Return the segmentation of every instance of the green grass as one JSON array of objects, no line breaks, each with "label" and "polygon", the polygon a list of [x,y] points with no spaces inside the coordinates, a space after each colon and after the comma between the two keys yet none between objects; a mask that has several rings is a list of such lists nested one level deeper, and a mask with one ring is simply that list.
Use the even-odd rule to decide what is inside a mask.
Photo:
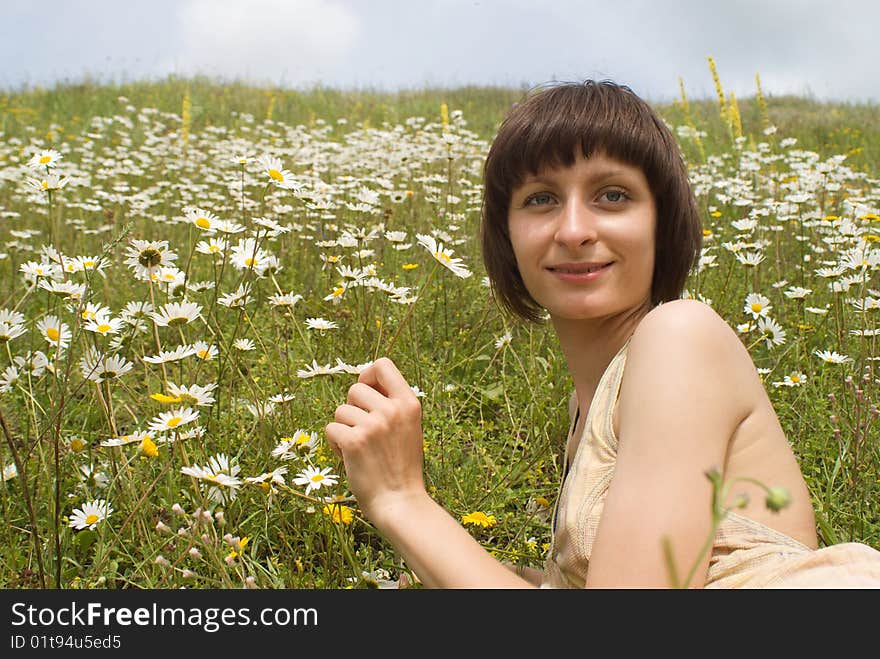
[{"label": "green grass", "polygon": [[[0,345],[0,373],[29,351],[51,352],[36,323],[47,315],[58,315],[72,330],[71,346],[52,372],[19,377],[0,398],[5,427],[0,459],[5,468],[17,459],[26,472],[2,482],[1,586],[10,587],[266,587],[332,588],[370,585],[360,574],[382,568],[395,578],[402,568],[392,549],[353,508],[351,524],[335,524],[315,495],[346,493],[343,467],[323,444],[323,428],[355,377],[347,374],[297,378],[307,364],[363,363],[385,352],[400,329],[391,357],[423,393],[427,481],[433,495],[456,516],[482,510],[498,521],[491,528],[467,527],[501,558],[539,566],[550,534],[546,510],[537,500],[554,500],[567,421],[565,403],[571,385],[555,337],[547,327],[516,324],[499,313],[483,283],[477,237],[481,159],[503,115],[525,90],[473,88],[398,93],[269,90],[203,79],[168,81],[112,86],[81,85],[0,94],[0,307],[23,313],[28,332]],[[690,120],[706,136],[681,142],[696,177],[750,182],[753,208],[798,190],[807,195],[795,215],[778,208],[749,232],[732,226],[748,212],[711,186],[698,195],[706,210],[707,250],[718,263],[693,276],[688,291],[706,298],[733,327],[746,323],[744,296],[757,291],[771,299],[773,317],[787,332],[785,344],[769,348],[756,329],[742,335],[756,362],[809,485],[825,543],[852,539],[880,545],[876,412],[875,337],[851,335],[850,329],[875,330],[877,310],[858,312],[847,298],[877,298],[876,265],[851,267],[843,276],[857,277],[846,292],[833,292],[814,269],[876,241],[880,152],[880,120],[872,105],[833,105],[785,97],[767,99],[767,116],[778,132],[767,138],[756,99],[739,99],[744,141],[738,148],[714,101],[689,102]],[[67,280],[90,284],[83,300],[108,306],[115,318],[130,301],[152,301],[157,307],[182,297],[183,287],[140,282],[124,262],[131,239],[167,240],[189,282],[211,282],[214,287],[185,294],[202,307],[202,318],[177,328],[127,325],[116,341],[85,330],[81,309],[40,288],[30,289],[18,268],[25,262],[46,260],[44,245],[55,245],[66,257],[106,255],[106,274],[68,273]],[[135,444],[104,448],[102,440],[144,429],[153,417],[176,406],[154,401],[149,394],[167,393],[166,379],[179,385],[218,383],[213,405],[199,408],[204,435],[159,446],[156,457]],[[262,274],[232,266],[229,250],[214,257],[194,252],[200,229],[178,221],[187,206],[199,206],[247,228],[229,243],[261,230],[260,246],[281,265]],[[342,247],[316,244],[380,224],[408,235],[444,230],[474,275],[462,280],[440,267],[423,287],[436,263],[421,246],[399,251],[383,235]],[[205,465],[220,452],[237,460],[242,480],[287,465],[286,485],[268,489],[244,482],[231,502],[210,502],[207,488],[180,471],[184,465]],[[307,496],[291,479],[305,462],[280,462],[271,451],[299,429],[320,438],[311,462],[340,476],[339,485]],[[373,265],[378,278],[422,295],[412,311],[380,290],[351,287],[337,303],[326,300],[341,278],[322,256],[356,269]],[[43,147],[64,152],[58,170],[74,179],[52,194],[28,192],[26,162]],[[251,163],[244,172],[230,160],[240,150],[278,156],[311,196],[278,188]],[[90,346],[133,362],[133,369],[117,380],[98,384],[85,378],[79,362]],[[139,358],[201,340],[218,346],[218,358],[204,363],[192,357],[160,367]],[[113,514],[93,530],[73,531],[66,522],[75,508],[100,497],[112,502]],[[723,243],[768,241],[760,265],[746,268]],[[739,154],[761,144],[777,158],[748,173]],[[244,283],[252,288],[244,311],[217,303]],[[330,185],[334,210],[313,207],[323,190],[305,178],[313,174]],[[373,210],[352,209],[361,186],[381,193]],[[687,123],[684,108],[680,103],[657,108],[674,128]],[[304,296],[291,311],[272,306],[270,298],[281,291]],[[462,115],[447,129],[460,139],[446,146],[440,106]],[[261,416],[248,411],[282,392],[294,396]],[[265,216],[292,230],[272,238],[253,220]],[[853,358],[847,365],[825,364],[813,351],[833,350]],[[817,166],[842,153],[849,157],[827,177],[816,179]],[[340,329],[317,332],[304,324],[312,316],[335,321]],[[90,464],[108,480],[104,488],[77,477]],[[814,290],[804,303],[782,295],[793,284]],[[794,372],[807,375],[800,387],[773,386]],[[193,513],[200,507],[224,514],[195,523]],[[253,352],[232,347],[240,337],[254,341]],[[222,540],[225,534],[248,540],[242,549]],[[513,334],[509,346],[494,346],[506,330]],[[828,305],[826,316],[805,311]],[[412,192],[397,200],[388,190]],[[817,154],[805,162],[799,150]]]}]

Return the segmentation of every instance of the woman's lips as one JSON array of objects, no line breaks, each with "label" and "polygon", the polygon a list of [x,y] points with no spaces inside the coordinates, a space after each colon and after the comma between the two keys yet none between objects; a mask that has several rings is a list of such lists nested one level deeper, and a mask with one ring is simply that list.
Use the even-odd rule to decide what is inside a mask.
[{"label": "woman's lips", "polygon": [[548,268],[551,273],[558,278],[564,281],[575,282],[585,282],[594,280],[603,274],[614,262],[601,265],[593,263],[589,263],[579,264],[575,263],[567,264],[561,264]]}]

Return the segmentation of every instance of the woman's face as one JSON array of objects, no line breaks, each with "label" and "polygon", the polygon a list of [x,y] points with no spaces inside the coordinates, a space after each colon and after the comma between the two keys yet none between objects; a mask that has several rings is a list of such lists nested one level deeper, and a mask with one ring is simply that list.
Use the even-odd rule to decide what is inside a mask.
[{"label": "woman's face", "polygon": [[650,303],[655,254],[656,205],[647,180],[641,169],[598,153],[587,159],[579,153],[572,167],[541,170],[535,177],[530,175],[512,192],[508,217],[509,235],[521,276],[530,295],[556,319],[578,320],[607,317]]}]

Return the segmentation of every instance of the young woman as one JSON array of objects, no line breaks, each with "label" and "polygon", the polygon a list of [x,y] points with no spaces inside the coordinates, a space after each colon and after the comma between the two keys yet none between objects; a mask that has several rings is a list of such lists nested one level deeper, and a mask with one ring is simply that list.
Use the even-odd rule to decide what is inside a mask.
[{"label": "young woman", "polygon": [[674,137],[653,110],[625,86],[591,81],[548,87],[516,106],[504,121],[485,161],[482,237],[483,259],[497,299],[505,309],[531,322],[549,313],[575,385],[569,408],[573,420],[565,449],[565,474],[554,513],[552,545],[543,570],[515,570],[497,561],[426,493],[422,473],[421,405],[392,361],[383,357],[363,372],[325,430],[332,449],[343,458],[350,486],[364,514],[392,543],[423,583],[430,587],[666,587],[672,584],[663,539],[670,539],[672,562],[683,572],[696,561],[711,530],[712,486],[705,473],[717,468],[727,480],[744,477],[788,490],[791,504],[776,513],[764,506],[765,492],[757,483],[735,488],[730,496],[748,495],[748,505],[726,515],[688,585],[695,587],[880,586],[880,552],[854,542],[817,550],[814,516],[807,487],[747,350],[731,328],[707,304],[680,299],[688,273],[698,257],[702,238],[700,217]]}]

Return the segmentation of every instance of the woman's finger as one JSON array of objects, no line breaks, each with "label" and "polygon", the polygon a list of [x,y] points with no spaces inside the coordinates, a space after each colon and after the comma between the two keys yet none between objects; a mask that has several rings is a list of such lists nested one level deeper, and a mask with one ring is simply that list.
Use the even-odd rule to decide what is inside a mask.
[{"label": "woman's finger", "polygon": [[335,454],[340,458],[344,457],[340,446],[338,442],[341,437],[343,437],[345,432],[350,430],[350,426],[336,422],[330,422],[324,428],[328,443]]},{"label": "woman's finger", "polygon": [[365,383],[358,382],[354,384],[349,388],[347,400],[348,404],[369,412],[381,407],[386,401],[385,396],[374,388]]},{"label": "woman's finger", "polygon": [[359,375],[358,382],[365,384],[383,393],[390,398],[400,398],[414,395],[408,383],[391,359],[384,357],[377,360]]},{"label": "woman's finger", "polygon": [[349,404],[344,404],[337,407],[334,416],[334,420],[339,423],[349,426],[353,426],[364,423],[368,416],[368,412],[357,406]]}]

